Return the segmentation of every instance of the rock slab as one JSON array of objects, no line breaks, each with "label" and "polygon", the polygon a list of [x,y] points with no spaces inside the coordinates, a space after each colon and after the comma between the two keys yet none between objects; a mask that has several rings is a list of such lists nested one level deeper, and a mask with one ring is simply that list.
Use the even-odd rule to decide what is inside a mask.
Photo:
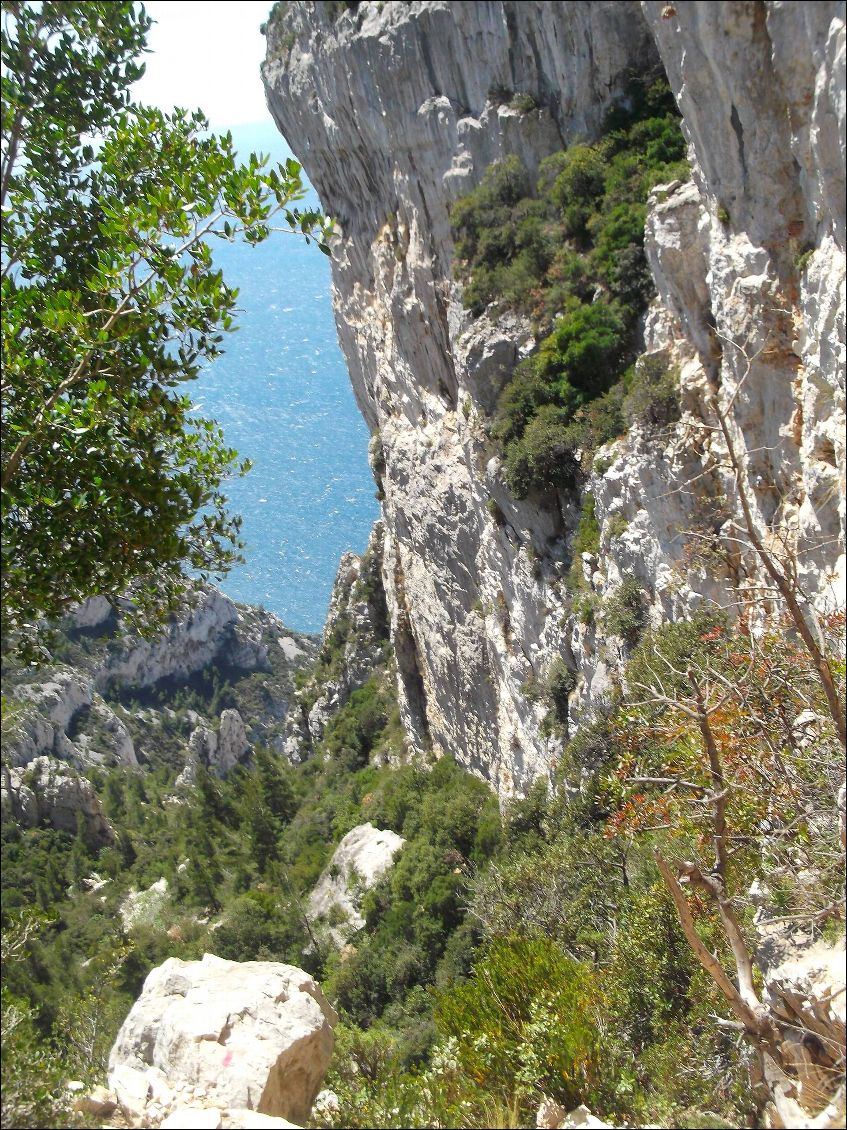
[{"label": "rock slab", "polygon": [[212,1107],[248,1110],[297,1122],[305,1122],[327,1069],[333,1046],[333,1026],[338,1018],[313,980],[299,968],[274,962],[232,962],[207,954],[199,961],[168,960],[149,974],[141,993],[119,1033],[109,1059],[109,1084],[127,1118],[160,1124],[179,1109]]},{"label": "rock slab", "polygon": [[[358,908],[357,890],[369,890],[393,864],[395,856],[406,840],[391,830],[381,830],[367,823],[355,828],[345,835],[336,849],[329,865],[322,874],[309,899],[309,912],[316,917],[329,914],[335,907],[342,911],[353,931],[361,929],[366,924]],[[336,937],[340,944],[342,938]]]}]

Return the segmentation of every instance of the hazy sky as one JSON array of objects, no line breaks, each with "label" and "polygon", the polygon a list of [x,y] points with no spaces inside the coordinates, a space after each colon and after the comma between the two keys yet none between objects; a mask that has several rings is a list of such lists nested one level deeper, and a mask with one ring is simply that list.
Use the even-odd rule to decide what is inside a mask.
[{"label": "hazy sky", "polygon": [[145,55],[146,73],[133,90],[138,101],[168,110],[176,106],[191,110],[202,109],[215,129],[270,119],[258,68],[264,56],[265,40],[258,30],[272,8],[272,0],[177,0],[149,0],[144,6],[154,22],[147,39],[152,53]]}]

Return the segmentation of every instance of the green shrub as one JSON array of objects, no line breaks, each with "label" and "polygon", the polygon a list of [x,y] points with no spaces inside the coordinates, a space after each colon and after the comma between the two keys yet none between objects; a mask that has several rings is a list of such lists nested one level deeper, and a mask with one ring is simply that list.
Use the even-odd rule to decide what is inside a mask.
[{"label": "green shrub", "polygon": [[805,271],[815,252],[814,246],[807,246],[798,253],[795,258],[795,266],[798,272],[802,274]]},{"label": "green shrub", "polygon": [[568,957],[552,938],[528,939],[496,939],[485,957],[474,968],[471,978],[438,996],[435,1013],[436,1025],[443,1038],[454,1041],[459,1066],[486,1091],[507,1100],[516,1094],[530,1105],[541,1092],[571,1108],[583,1101],[596,1075],[596,1034],[591,1017],[595,986],[591,968]]},{"label": "green shrub", "polygon": [[618,383],[606,392],[577,409],[569,428],[576,445],[582,449],[585,457],[583,461],[587,467],[595,450],[606,443],[623,435],[626,429],[626,423],[622,408],[624,392],[622,384]]},{"label": "green shrub", "polygon": [[685,673],[690,667],[705,668],[715,647],[715,635],[719,638],[726,625],[726,615],[721,609],[704,609],[696,612],[691,619],[667,623],[646,633],[630,658],[627,673],[628,681],[660,690],[654,667],[656,653],[661,653],[671,666],[662,665],[661,681],[665,692],[672,691],[684,696],[691,691],[686,674],[674,675],[672,669]]},{"label": "green shrub", "polygon": [[571,564],[566,580],[566,586],[573,595],[585,588],[582,557],[583,553],[597,553],[600,548],[600,525],[595,513],[595,501],[593,495],[586,493],[583,497],[580,518],[571,548]]},{"label": "green shrub", "polygon": [[545,840],[549,798],[548,783],[539,777],[530,787],[525,796],[511,799],[505,808],[502,847],[504,853],[508,855],[516,851],[534,851]]},{"label": "green shrub", "polygon": [[304,947],[308,941],[300,915],[292,904],[281,903],[267,892],[251,891],[236,900],[228,909],[223,924],[209,936],[206,944],[209,951],[220,957],[237,961],[266,960],[285,961]]},{"label": "green shrub", "polygon": [[630,247],[639,248],[643,246],[643,235],[646,216],[646,206],[642,203],[627,201],[615,205],[608,213],[599,215],[594,222],[594,247],[592,259],[597,271],[606,284],[613,288],[617,274],[617,263],[621,252]]},{"label": "green shrub", "polygon": [[602,477],[606,474],[613,464],[614,460],[608,457],[597,457],[592,464],[592,472],[597,475]]},{"label": "green shrub", "polygon": [[488,871],[475,875],[471,885],[472,910],[487,939],[506,937],[553,937],[567,952],[584,960],[606,962],[613,944],[613,934],[609,927],[629,901],[629,892],[623,883],[619,847],[595,829],[569,827],[555,810],[558,802],[554,799],[546,803],[540,823],[545,837],[528,850],[525,842],[503,852]]},{"label": "green shrub", "polygon": [[664,427],[678,420],[680,416],[680,381],[678,371],[669,368],[664,358],[659,355],[641,358],[625,378],[626,392],[623,402],[623,413],[630,422],[639,421],[647,430]]},{"label": "green shrub", "polygon": [[631,647],[637,643],[649,622],[649,614],[646,593],[641,582],[634,578],[627,578],[604,602],[602,617],[602,625],[606,632],[620,637]]},{"label": "green shrub", "polygon": [[625,533],[629,526],[628,520],[621,515],[614,515],[606,522],[606,530],[610,539],[615,539],[619,538]]},{"label": "green shrub", "polygon": [[515,232],[521,216],[513,214],[513,210],[528,193],[529,183],[526,171],[518,158],[513,155],[490,166],[477,188],[452,206],[451,220],[456,240],[456,254],[459,259],[490,269],[509,260],[519,248]]},{"label": "green shrub", "polygon": [[522,499],[532,492],[544,493],[549,491],[573,489],[578,482],[580,467],[572,441],[564,424],[562,411],[549,404],[541,409],[528,425],[520,439],[512,442],[508,447],[504,471],[507,484],[516,498]]},{"label": "green shrub", "polygon": [[596,553],[600,550],[600,525],[595,512],[595,500],[593,495],[586,493],[583,498],[579,522],[572,545],[572,554],[575,559],[585,552]]},{"label": "green shrub", "polygon": [[3,1125],[16,1128],[41,1127],[67,1127],[75,1125],[76,1120],[71,1110],[70,1096],[65,1087],[70,1071],[67,1052],[51,1040],[45,1039],[35,1026],[36,1014],[25,1001],[15,999],[4,985],[0,991],[2,996],[3,1044],[2,1067],[3,1109]]},{"label": "green shrub", "polygon": [[551,334],[542,341],[534,362],[535,372],[545,384],[552,385],[557,402],[571,414],[578,407],[606,391],[613,381],[616,367],[624,352],[626,328],[621,312],[615,303],[595,303],[590,305],[574,302],[557,321]]},{"label": "green shrub", "polygon": [[486,504],[486,509],[496,524],[502,527],[506,522],[505,516],[501,508],[494,497],[488,497]]},{"label": "green shrub", "polygon": [[588,626],[594,622],[598,603],[598,599],[594,593],[582,592],[578,592],[572,597],[571,604],[571,609],[573,613],[582,624]]},{"label": "green shrub", "polygon": [[564,153],[560,171],[553,182],[550,192],[551,200],[564,217],[566,233],[572,236],[584,231],[586,222],[596,207],[597,199],[603,195],[606,165],[601,148],[576,144]]},{"label": "green shrub", "polygon": [[[634,357],[639,322],[654,292],[644,253],[643,240],[647,195],[654,184],[686,175],[685,148],[676,107],[664,78],[634,76],[623,99],[608,113],[605,136],[594,144],[578,144],[541,162],[534,195],[530,196],[527,173],[513,156],[490,167],[479,186],[451,209],[460,276],[465,276],[465,304],[477,315],[491,304],[523,311],[537,320],[540,344],[533,357],[517,366],[499,401],[492,433],[503,446],[509,485],[521,498],[532,491],[570,490],[576,477],[562,466],[561,453],[581,451],[586,462],[598,447],[623,433],[627,424],[619,380]],[[628,415],[651,421],[674,418],[672,388],[656,388],[646,402],[640,386],[633,389]],[[524,438],[537,416],[544,420],[526,443]],[[502,90],[500,101],[508,101],[513,94]]]},{"label": "green shrub", "polygon": [[516,368],[513,378],[505,388],[499,399],[492,434],[505,445],[520,438],[527,426],[542,406],[553,404],[554,392],[537,374],[531,362],[524,362]]},{"label": "green shrub", "polygon": [[371,679],[365,686],[353,692],[345,705],[328,726],[324,740],[327,751],[336,756],[344,755],[349,768],[359,768],[365,765],[371,752],[388,724],[388,703],[375,679]]},{"label": "green shrub", "polygon": [[380,432],[376,432],[371,438],[369,442],[369,452],[373,474],[378,484],[380,486],[386,472],[386,467],[383,438]]},{"label": "green shrub", "polygon": [[529,113],[538,108],[538,104],[534,96],[528,93],[516,93],[512,98],[509,103],[510,108],[522,114]]},{"label": "green shrub", "polygon": [[541,699],[543,695],[543,689],[537,677],[534,672],[530,672],[522,682],[520,689],[521,694],[526,701],[531,704],[537,704]]},{"label": "green shrub", "polygon": [[488,91],[488,101],[495,106],[499,106],[508,104],[514,95],[514,90],[501,84],[493,84]]},{"label": "green shrub", "polygon": [[576,687],[576,674],[565,662],[561,657],[556,657],[549,668],[546,681],[546,696],[557,724],[561,727],[567,727],[569,711],[569,697]]}]

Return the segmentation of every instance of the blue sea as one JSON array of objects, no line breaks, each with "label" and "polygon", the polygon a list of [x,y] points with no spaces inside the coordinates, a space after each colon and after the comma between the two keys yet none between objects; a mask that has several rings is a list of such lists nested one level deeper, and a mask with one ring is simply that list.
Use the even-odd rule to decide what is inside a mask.
[{"label": "blue sea", "polygon": [[[330,298],[330,262],[317,248],[292,235],[276,233],[258,247],[214,241],[215,257],[229,284],[239,287],[239,330],[224,339],[225,355],[212,363],[190,390],[202,414],[219,421],[228,444],[255,462],[251,473],[226,485],[231,510],[242,515],[246,564],[234,568],[219,586],[234,599],[268,608],[294,630],[317,633],[322,627],[339,558],[346,549],[362,553],[378,511],[374,481],[367,462],[368,432],[356,406],[336,336]],[[232,134],[242,157],[261,151],[279,162],[292,154],[270,120],[267,125],[234,128]],[[304,204],[318,204],[312,190]]]}]

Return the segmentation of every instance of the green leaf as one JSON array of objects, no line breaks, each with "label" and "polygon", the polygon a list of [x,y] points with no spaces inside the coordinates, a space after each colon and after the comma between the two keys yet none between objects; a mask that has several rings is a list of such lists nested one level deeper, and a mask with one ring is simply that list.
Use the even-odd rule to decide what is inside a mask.
[{"label": "green leaf", "polygon": [[[208,242],[198,233],[220,206],[226,213],[213,234],[254,244],[268,237],[271,216],[287,215],[293,228],[301,223],[291,204],[303,193],[297,161],[263,173],[264,156],[237,161],[231,134],[207,138],[203,113],[164,112],[132,102],[130,87],[139,74],[149,19],[129,0],[40,4],[23,1],[15,7],[16,39],[4,35],[4,108],[10,91],[27,90],[17,165],[12,168],[3,209],[3,257],[17,267],[3,279],[4,392],[1,423],[15,442],[4,446],[4,528],[2,584],[3,628],[16,630],[95,592],[120,593],[135,581],[184,576],[198,564],[223,572],[238,556],[238,521],[228,513],[220,487],[228,474],[244,472],[214,426],[208,431],[193,418],[189,401],[173,391],[219,353],[224,333],[233,331],[237,292],[214,266]],[[320,216],[305,212],[300,232],[306,239],[320,226]],[[8,463],[15,445],[24,456],[13,467]],[[210,527],[200,521],[199,510],[207,504]],[[199,536],[200,526],[214,530],[211,540]]]}]

